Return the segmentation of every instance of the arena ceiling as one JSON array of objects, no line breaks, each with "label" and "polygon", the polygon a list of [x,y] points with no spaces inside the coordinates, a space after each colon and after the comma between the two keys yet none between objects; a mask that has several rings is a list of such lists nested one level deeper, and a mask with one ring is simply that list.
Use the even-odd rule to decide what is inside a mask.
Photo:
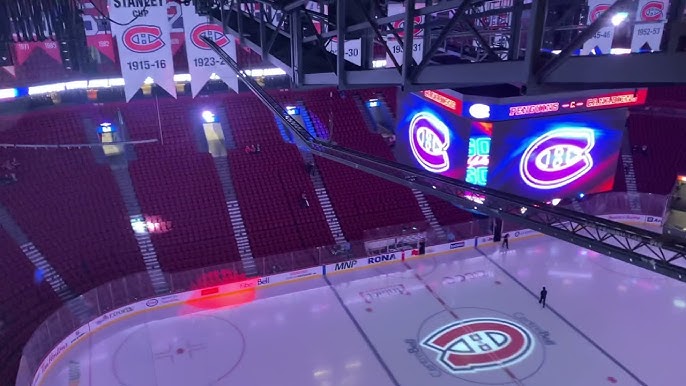
[{"label": "arena ceiling", "polygon": [[[410,90],[495,84],[527,85],[528,91],[567,88],[609,88],[681,83],[686,82],[686,52],[686,33],[683,17],[685,0],[672,1],[669,8],[646,8],[646,0],[619,0],[600,7],[592,0],[554,0],[548,1],[514,0],[479,1],[469,0],[407,0],[403,2],[366,0],[290,1],[194,0],[198,10],[221,20],[226,30],[271,63],[287,72],[297,86],[337,85],[342,89],[379,85],[398,85]],[[659,27],[660,37],[635,48],[638,28]],[[600,37],[611,45],[579,56],[579,50],[588,51],[587,40]],[[386,64],[382,69],[375,60],[375,51],[386,54]],[[351,61],[330,52],[351,52]],[[630,55],[607,55],[610,46],[614,52],[634,52]],[[413,31],[413,39],[405,39],[405,31]],[[403,56],[401,52],[411,52],[415,54]]]}]

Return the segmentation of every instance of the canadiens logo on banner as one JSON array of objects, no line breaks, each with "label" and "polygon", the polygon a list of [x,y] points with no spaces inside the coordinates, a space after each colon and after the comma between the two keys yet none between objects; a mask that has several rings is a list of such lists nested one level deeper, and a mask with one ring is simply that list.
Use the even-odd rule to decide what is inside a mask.
[{"label": "canadiens logo on banner", "polygon": [[639,0],[636,16],[631,45],[632,52],[650,52],[659,51],[665,24],[667,19],[666,13],[668,6],[666,0]]},{"label": "canadiens logo on banner", "polygon": [[222,48],[229,44],[230,40],[223,32],[221,26],[214,24],[201,24],[194,27],[191,32],[190,37],[191,43],[198,48],[205,50],[211,50],[210,46],[201,37],[206,37],[217,43]]},{"label": "canadiens logo on banner", "polygon": [[174,73],[170,36],[170,27],[166,0],[151,0],[141,1],[119,0],[109,0],[109,10],[110,18],[126,25],[111,24],[112,34],[116,37],[121,69],[125,82],[125,93],[127,101],[133,97],[149,76],[155,83],[176,98],[176,87],[173,79]]},{"label": "canadiens logo on banner", "polygon": [[[614,26],[610,25],[601,28],[585,42],[581,50],[581,55],[596,55],[609,54],[611,49],[614,35]],[[596,21],[605,12],[614,4],[615,0],[588,0],[588,5],[589,11],[587,19],[587,25],[589,25]]]},{"label": "canadiens logo on banner", "polygon": [[142,25],[129,27],[124,33],[122,37],[123,44],[132,52],[141,53],[151,53],[157,51],[166,45],[162,39],[162,30],[159,26]]},{"label": "canadiens logo on banner", "polygon": [[595,134],[592,129],[584,128],[560,128],[548,132],[535,139],[526,149],[521,156],[519,168],[520,176],[524,182],[532,188],[548,190],[562,187],[582,177],[592,169],[593,161],[590,152],[595,145]]},{"label": "canadiens logo on banner", "polygon": [[206,37],[215,42],[235,61],[236,57],[236,43],[233,37],[225,35],[220,25],[214,23],[214,19],[197,15],[194,7],[191,3],[182,6],[186,48],[189,70],[191,77],[191,90],[194,97],[199,93],[213,74],[222,79],[231,89],[238,91],[238,81],[236,73],[201,39]]},{"label": "canadiens logo on banner", "polygon": [[448,371],[453,374],[464,373],[470,373],[506,367],[517,363],[526,358],[534,349],[535,342],[530,333],[519,325],[500,318],[475,318],[462,320],[445,326],[433,332],[421,342],[422,346],[436,352],[436,361]]}]

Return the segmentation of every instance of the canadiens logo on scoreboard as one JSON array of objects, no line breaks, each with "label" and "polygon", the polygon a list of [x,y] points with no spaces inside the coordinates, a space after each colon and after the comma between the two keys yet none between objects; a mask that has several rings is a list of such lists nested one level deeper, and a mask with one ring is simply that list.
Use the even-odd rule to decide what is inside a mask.
[{"label": "canadiens logo on scoreboard", "polygon": [[526,184],[535,189],[555,189],[566,185],[580,178],[592,169],[593,161],[590,152],[595,145],[595,135],[593,129],[583,128],[563,128],[550,131],[535,139],[526,149],[521,157],[519,166],[520,176]]},{"label": "canadiens logo on scoreboard", "polygon": [[206,50],[210,50],[209,45],[200,38],[204,36],[214,41],[221,47],[223,47],[230,43],[229,39],[224,33],[222,29],[219,25],[213,24],[202,24],[195,27],[191,32],[191,40],[195,46],[201,49]]},{"label": "canadiens logo on scoreboard", "polygon": [[450,145],[450,130],[442,121],[432,114],[425,112],[419,112],[412,119],[409,126],[410,147],[414,157],[421,166],[428,171],[436,173],[441,173],[449,170],[449,159],[447,151]]},{"label": "canadiens logo on scoreboard", "polygon": [[531,354],[534,348],[535,342],[530,333],[518,324],[502,319],[490,318],[482,318],[466,319],[442,327],[432,333],[421,342],[422,346],[433,351],[437,354],[436,361],[452,374],[470,373],[510,366],[524,359]]},{"label": "canadiens logo on scoreboard", "polygon": [[130,51],[138,53],[148,53],[155,52],[166,45],[162,39],[162,32],[160,27],[149,25],[139,25],[128,28],[123,34],[122,39],[123,43]]},{"label": "canadiens logo on scoreboard", "polygon": [[640,12],[640,17],[642,21],[659,21],[663,19],[664,3],[659,1],[651,1],[644,4]]},{"label": "canadiens logo on scoreboard", "polygon": [[595,22],[606,10],[610,8],[610,4],[599,4],[594,7],[589,13],[589,21],[591,22]]}]

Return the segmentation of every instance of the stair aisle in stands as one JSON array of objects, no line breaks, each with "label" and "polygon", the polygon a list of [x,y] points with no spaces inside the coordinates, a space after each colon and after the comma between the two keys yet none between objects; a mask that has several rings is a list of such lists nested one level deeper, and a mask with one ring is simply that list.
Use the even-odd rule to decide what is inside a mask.
[{"label": "stair aisle in stands", "polygon": [[168,292],[170,288],[165,277],[160,265],[155,248],[151,240],[147,227],[146,221],[142,213],[131,178],[128,167],[121,165],[113,165],[112,170],[130,219],[135,238],[143,259],[146,269],[156,293],[160,294]]},{"label": "stair aisle in stands", "polygon": [[249,276],[253,276],[258,274],[247,232],[241,211],[240,205],[237,199],[227,158],[225,157],[214,157],[215,167],[223,189],[226,201],[226,207],[233,230],[234,236],[245,274]]}]

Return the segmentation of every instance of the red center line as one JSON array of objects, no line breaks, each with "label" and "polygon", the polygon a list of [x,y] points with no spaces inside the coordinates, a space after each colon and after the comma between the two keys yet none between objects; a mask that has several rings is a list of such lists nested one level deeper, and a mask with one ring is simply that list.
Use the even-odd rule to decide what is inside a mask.
[{"label": "red center line", "polygon": [[[443,298],[436,293],[421,277],[405,260],[403,263],[406,267],[412,271],[415,276],[425,287],[432,295],[457,322],[460,318],[448,305],[443,299]],[[523,384],[510,369],[506,367],[502,367],[503,371],[518,385],[523,385]],[[468,326],[465,327],[472,332]],[[492,353],[487,355],[492,356]]]}]

